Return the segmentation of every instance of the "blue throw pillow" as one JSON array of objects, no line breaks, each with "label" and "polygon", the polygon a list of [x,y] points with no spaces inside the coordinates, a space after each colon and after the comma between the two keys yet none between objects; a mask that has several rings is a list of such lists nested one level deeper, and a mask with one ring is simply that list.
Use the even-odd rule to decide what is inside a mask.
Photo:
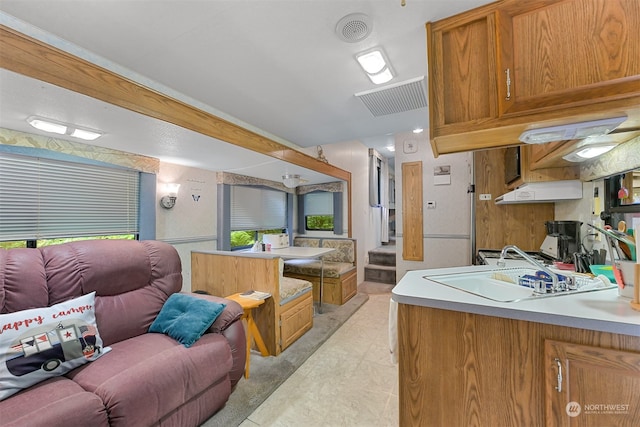
[{"label": "blue throw pillow", "polygon": [[177,293],[171,295],[164,304],[160,312],[150,327],[148,332],[162,333],[166,334],[181,343],[186,347],[192,346],[205,332],[209,328],[224,309],[226,305],[183,294]]}]

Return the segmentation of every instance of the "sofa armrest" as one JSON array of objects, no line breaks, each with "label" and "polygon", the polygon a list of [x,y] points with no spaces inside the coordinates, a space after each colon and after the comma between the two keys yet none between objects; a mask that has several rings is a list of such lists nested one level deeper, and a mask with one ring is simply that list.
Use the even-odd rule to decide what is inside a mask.
[{"label": "sofa armrest", "polygon": [[237,302],[220,297],[199,293],[191,293],[191,295],[210,301],[227,304],[225,308],[207,331],[207,333],[218,333],[224,336],[229,343],[232,355],[233,365],[229,375],[232,388],[234,388],[244,374],[246,359],[246,338],[244,326],[240,320],[243,314],[243,309]]},{"label": "sofa armrest", "polygon": [[227,304],[225,308],[211,326],[207,332],[220,333],[226,330],[229,326],[242,317],[243,313],[243,309],[237,302],[220,297],[198,293],[190,293],[192,296],[214,302]]}]

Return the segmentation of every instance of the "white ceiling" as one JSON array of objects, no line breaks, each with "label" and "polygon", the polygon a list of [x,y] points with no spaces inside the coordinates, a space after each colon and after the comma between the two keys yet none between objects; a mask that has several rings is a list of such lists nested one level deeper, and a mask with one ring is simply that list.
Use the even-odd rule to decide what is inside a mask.
[{"label": "white ceiling", "polygon": [[[353,55],[376,46],[384,48],[396,74],[390,85],[427,75],[425,23],[487,3],[483,0],[407,0],[404,8],[398,0],[291,0],[285,1],[207,0],[1,0],[0,5],[0,22],[28,29],[58,43],[65,48],[144,84],[155,86],[206,107],[224,118],[249,127],[286,144],[307,147],[357,140],[385,155],[393,156],[384,147],[393,144],[393,135],[409,131],[417,127],[428,128],[428,110],[423,108],[376,118],[354,94],[377,88],[358,66]],[[244,152],[240,157],[233,146],[52,86],[1,69],[0,76],[0,127],[33,132],[23,120],[29,115],[39,115],[104,131],[105,135],[93,144],[156,157],[166,161],[214,170],[223,170],[257,176],[256,168],[278,165],[278,173],[298,173],[295,167],[285,166],[274,160]],[[343,42],[335,33],[336,24],[342,17],[355,12],[367,14],[372,22],[372,35],[357,43]],[[322,176],[311,177],[309,171],[303,171],[312,181],[323,182]]]}]

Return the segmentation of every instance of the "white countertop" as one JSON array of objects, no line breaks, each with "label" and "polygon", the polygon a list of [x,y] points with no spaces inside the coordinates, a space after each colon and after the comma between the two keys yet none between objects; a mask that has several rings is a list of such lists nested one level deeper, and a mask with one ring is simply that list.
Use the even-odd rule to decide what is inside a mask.
[{"label": "white countertop", "polygon": [[599,331],[623,334],[640,337],[640,312],[632,310],[630,306],[630,299],[619,297],[617,289],[612,289],[569,295],[506,303],[494,301],[455,289],[424,278],[423,276],[491,270],[496,268],[491,266],[469,266],[438,269],[409,271],[392,290],[392,299],[398,303],[457,311],[499,317]]},{"label": "white countertop", "polygon": [[319,258],[322,256],[335,251],[335,248],[320,248],[308,247],[290,246],[285,248],[273,249],[269,251],[258,251],[254,252],[250,250],[236,251],[201,250],[195,250],[191,252],[210,254],[247,257],[273,259],[273,258],[294,259],[308,259]]}]

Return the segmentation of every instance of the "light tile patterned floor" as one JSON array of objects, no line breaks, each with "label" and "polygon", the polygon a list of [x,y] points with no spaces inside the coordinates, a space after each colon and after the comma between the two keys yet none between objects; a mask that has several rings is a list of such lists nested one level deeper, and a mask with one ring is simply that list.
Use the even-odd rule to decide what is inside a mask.
[{"label": "light tile patterned floor", "polygon": [[285,382],[259,407],[242,423],[241,427],[271,426],[340,427],[385,427],[398,425],[398,366],[391,363],[388,340],[388,315],[390,294],[370,294],[370,299]]}]

